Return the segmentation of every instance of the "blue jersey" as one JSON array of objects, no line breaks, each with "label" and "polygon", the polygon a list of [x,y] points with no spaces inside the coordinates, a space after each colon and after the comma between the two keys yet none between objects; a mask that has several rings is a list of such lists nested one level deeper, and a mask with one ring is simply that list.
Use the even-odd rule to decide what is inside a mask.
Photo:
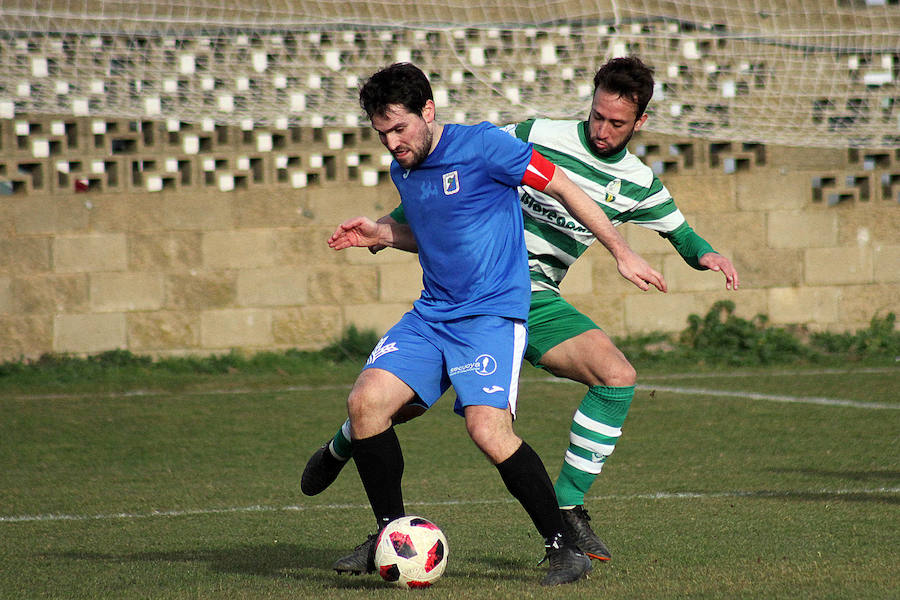
[{"label": "blue jersey", "polygon": [[391,177],[399,192],[406,219],[417,242],[424,289],[414,307],[426,320],[443,321],[474,315],[491,315],[526,320],[529,311],[530,288],[523,219],[516,188],[521,181],[532,154],[532,146],[508,135],[493,125],[485,122],[474,126],[446,124],[436,147],[419,166],[407,171],[395,161],[391,164]]}]

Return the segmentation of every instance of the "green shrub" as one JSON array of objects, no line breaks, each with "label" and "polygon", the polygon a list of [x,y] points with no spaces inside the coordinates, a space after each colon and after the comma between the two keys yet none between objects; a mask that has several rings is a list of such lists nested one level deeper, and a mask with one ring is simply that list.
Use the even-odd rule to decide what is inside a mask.
[{"label": "green shrub", "polygon": [[869,328],[852,333],[847,332],[841,333],[819,332],[810,335],[810,344],[824,352],[835,354],[839,353],[861,358],[874,357],[900,357],[900,333],[895,329],[896,317],[894,313],[888,313],[884,318],[880,318],[876,315],[871,319]]},{"label": "green shrub", "polygon": [[757,365],[813,359],[818,355],[815,351],[807,347],[790,331],[784,328],[768,326],[768,318],[764,315],[758,315],[749,321],[734,315],[735,305],[733,301],[717,301],[703,318],[693,314],[688,317],[688,327],[680,334],[679,341],[696,358],[707,362],[734,365]]},{"label": "green shrub", "polygon": [[335,362],[348,361],[365,361],[379,340],[379,336],[372,330],[359,331],[354,325],[350,325],[345,331],[340,340],[324,348],[321,352],[324,357]]}]

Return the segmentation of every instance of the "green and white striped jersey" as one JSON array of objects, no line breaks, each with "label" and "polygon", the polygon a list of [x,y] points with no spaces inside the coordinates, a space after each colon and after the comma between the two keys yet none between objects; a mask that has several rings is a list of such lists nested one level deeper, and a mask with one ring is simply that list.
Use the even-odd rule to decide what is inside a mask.
[{"label": "green and white striped jersey", "polygon": [[[535,149],[559,167],[601,207],[614,225],[630,222],[644,226],[667,238],[691,267],[700,269],[698,260],[703,254],[713,251],[712,247],[691,229],[666,188],[647,165],[626,149],[611,158],[599,158],[592,152],[586,133],[587,121],[534,119],[519,124],[509,125],[503,129],[521,139],[534,144]],[[527,187],[519,187],[525,225],[525,241],[528,252],[532,291],[551,290],[556,292],[568,269],[597,238],[572,217],[558,201],[546,194]]]},{"label": "green and white striped jersey", "polygon": [[[685,261],[695,269],[701,269],[698,260],[704,254],[714,251],[709,243],[692,230],[665,187],[648,166],[626,149],[611,158],[599,158],[593,154],[586,133],[587,121],[535,119],[502,127],[509,133],[534,144],[535,149],[558,166],[602,208],[614,226],[630,222],[649,228],[669,240]],[[550,290],[559,293],[559,285],[570,267],[597,238],[571,216],[559,202],[547,194],[522,186],[519,190],[525,225],[525,241],[528,252],[532,292]],[[397,222],[406,223],[401,204],[389,215]]]}]

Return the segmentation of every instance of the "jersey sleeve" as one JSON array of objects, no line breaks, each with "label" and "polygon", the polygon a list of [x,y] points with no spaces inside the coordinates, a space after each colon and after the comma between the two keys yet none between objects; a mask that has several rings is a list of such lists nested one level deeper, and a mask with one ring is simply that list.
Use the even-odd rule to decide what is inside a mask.
[{"label": "jersey sleeve", "polygon": [[483,141],[484,159],[488,164],[491,177],[495,180],[511,187],[517,187],[521,182],[524,174],[532,158],[532,145],[507,134],[499,128],[491,125],[485,128],[482,135]]},{"label": "jersey sleeve", "polygon": [[679,227],[670,232],[659,234],[670,241],[676,250],[689,265],[695,269],[704,271],[704,267],[700,266],[699,261],[700,257],[709,252],[716,252],[713,248],[705,239],[700,236],[684,221]]},{"label": "jersey sleeve", "polygon": [[[642,200],[652,205],[646,208],[642,208],[617,215],[616,220],[633,223],[655,231],[670,242],[685,262],[695,269],[703,270],[699,263],[699,258],[709,252],[715,252],[712,246],[703,238],[696,233],[687,222],[664,186],[654,177],[653,185],[648,191],[648,197]],[[653,198],[662,199],[661,203],[653,204]]]},{"label": "jersey sleeve", "polygon": [[400,224],[408,224],[403,207],[402,203],[389,213],[389,216],[395,221]]},{"label": "jersey sleeve", "polygon": [[535,122],[534,118],[525,121],[514,126],[514,130],[512,132],[515,136],[524,141],[529,141],[529,137],[533,126]]}]

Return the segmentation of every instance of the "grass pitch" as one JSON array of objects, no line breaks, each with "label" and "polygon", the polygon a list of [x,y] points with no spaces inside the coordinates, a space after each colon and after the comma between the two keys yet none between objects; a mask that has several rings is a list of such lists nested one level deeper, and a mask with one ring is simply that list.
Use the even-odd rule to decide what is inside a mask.
[{"label": "grass pitch", "polygon": [[[509,497],[498,475],[466,437],[462,420],[451,413],[452,397],[443,399],[430,414],[397,429],[406,455],[405,494],[408,513],[426,516],[442,526],[451,546],[447,573],[432,589],[415,592],[396,591],[373,576],[337,576],[329,565],[365,538],[375,524],[352,464],[326,492],[311,499],[300,495],[297,481],[307,458],[340,425],[353,372],[342,370],[335,381],[326,367],[307,381],[243,379],[237,374],[153,390],[153,381],[125,392],[79,385],[76,393],[0,391],[0,598],[388,598],[409,592],[432,598],[472,599],[606,597],[635,598],[900,598],[900,369],[753,371],[666,375],[644,372],[621,441],[587,499],[594,526],[614,552],[611,563],[596,563],[589,580],[551,590],[540,588],[542,546],[524,511]],[[540,453],[552,477],[559,471],[571,417],[584,389],[529,370],[522,383],[517,431]]]}]

